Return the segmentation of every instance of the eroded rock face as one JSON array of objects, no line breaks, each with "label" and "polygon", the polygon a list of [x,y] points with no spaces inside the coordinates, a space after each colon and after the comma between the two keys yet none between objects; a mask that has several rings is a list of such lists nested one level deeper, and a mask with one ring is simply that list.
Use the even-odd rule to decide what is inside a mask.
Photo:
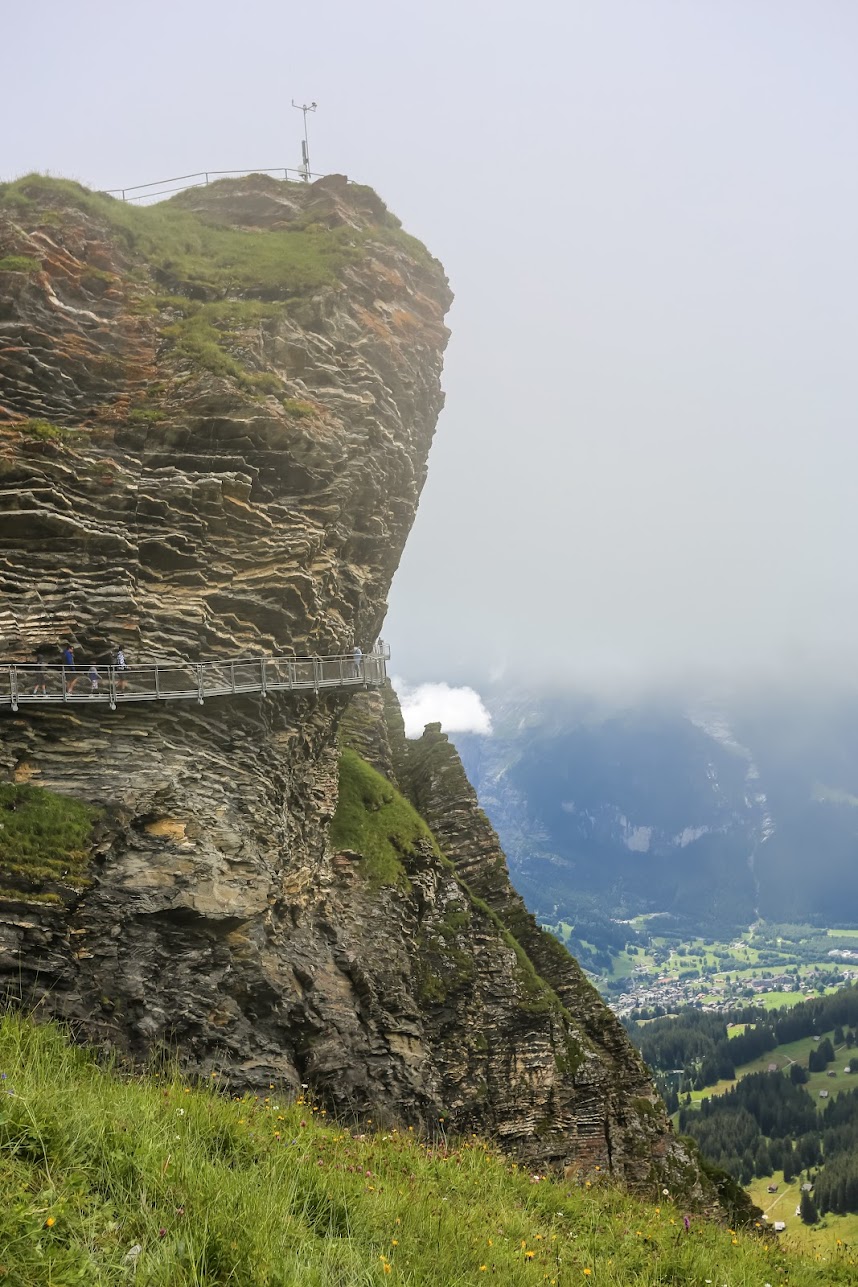
[{"label": "eroded rock face", "polygon": [[[396,704],[369,693],[353,704],[342,734],[422,809],[447,858],[427,835],[401,852],[401,880],[369,880],[363,855],[329,842],[338,793],[338,732],[346,698],[334,693],[101,709],[45,707],[0,714],[0,781],[32,783],[100,807],[86,881],[4,868],[0,829],[0,988],[74,1021],[86,1036],[140,1057],[175,1048],[190,1072],[225,1070],[236,1087],[308,1083],[331,1108],[423,1126],[489,1132],[533,1166],[610,1169],[639,1188],[680,1178],[690,1194],[697,1172],[675,1142],[635,1053],[564,951],[543,938],[510,889],[505,863],[452,748],[436,729],[409,752]],[[0,659],[28,660],[72,640],[80,661],[103,660],[120,644],[131,662],[284,650],[327,652],[373,641],[422,486],[441,395],[439,383],[449,292],[441,267],[396,227],[375,195],[335,178],[306,187],[255,177],[184,194],[176,216],[138,215],[70,186],[37,181],[0,192],[0,266],[0,338]]]},{"label": "eroded rock face", "polygon": [[[440,265],[399,229],[375,195],[334,176],[307,188],[255,176],[183,195],[168,211],[133,211],[71,185],[34,180],[0,193],[0,356],[0,659],[29,661],[38,649],[54,660],[66,639],[76,644],[78,663],[105,659],[121,644],[129,661],[335,650],[372,644],[384,615],[386,594],[415,511],[438,413],[449,289]],[[308,988],[321,997],[324,976],[343,1031],[359,1028],[350,976],[325,910],[336,871],[326,843],[337,790],[336,728],[343,699],[211,700],[206,707],[127,705],[114,712],[51,708],[1,715],[0,767],[7,780],[29,781],[102,807],[90,887],[80,890],[0,871],[3,905],[0,968],[6,984],[136,1053],[177,1042],[191,1068],[222,1060],[258,1083],[276,1071],[295,1082],[305,1075],[304,1047],[328,1025],[327,1002],[305,1005]]]},{"label": "eroded rock face", "polygon": [[[0,261],[31,261],[34,271],[0,271],[0,572],[3,594],[1,655],[28,660],[34,647],[71,638],[88,657],[121,642],[130,659],[232,654],[294,645],[332,653],[356,637],[371,642],[382,620],[387,592],[425,480],[427,454],[442,401],[439,380],[450,295],[441,267],[384,224],[382,204],[334,177],[308,187],[256,177],[183,194],[182,205],[235,240],[202,246],[186,263],[175,263],[173,241],[189,236],[187,224],[150,231],[143,210],[141,230],[112,224],[114,203],[75,202],[73,193],[37,186],[29,205],[0,208]],[[272,266],[256,247],[267,236],[287,260],[279,284],[265,279]],[[50,422],[66,439],[34,436],[33,418]],[[207,255],[219,253],[226,263],[208,266]],[[291,289],[288,255],[296,261]]]},{"label": "eroded rock face", "polygon": [[[402,720],[395,696],[387,689],[385,723],[392,729],[391,754],[395,775],[453,865],[458,885],[469,891],[472,916],[458,918],[458,932],[449,933],[450,916],[426,915],[423,928],[424,952],[436,971],[440,987],[426,996],[424,1006],[444,1098],[472,1129],[500,1137],[533,1167],[552,1166],[577,1177],[609,1172],[641,1191],[657,1192],[666,1183],[672,1191],[703,1198],[684,1147],[671,1133],[663,1103],[654,1091],[646,1069],[615,1016],[608,1010],[575,961],[551,935],[540,929],[511,885],[505,856],[466,776],[458,753],[438,725],[428,725],[419,741],[407,743],[399,736]],[[502,960],[511,938],[523,949],[542,986],[536,990],[516,960]],[[379,694],[352,704],[380,702]]]}]

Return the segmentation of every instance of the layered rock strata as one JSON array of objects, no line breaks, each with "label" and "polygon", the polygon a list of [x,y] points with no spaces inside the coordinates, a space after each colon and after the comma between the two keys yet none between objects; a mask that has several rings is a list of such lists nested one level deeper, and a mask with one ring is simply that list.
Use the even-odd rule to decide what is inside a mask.
[{"label": "layered rock strata", "polygon": [[[224,1071],[234,1086],[308,1083],[332,1109],[428,1126],[489,1131],[534,1166],[607,1167],[642,1188],[666,1177],[695,1181],[632,1050],[559,947],[551,950],[510,891],[504,864],[447,743],[436,733],[409,753],[397,711],[369,695],[345,719],[342,735],[360,750],[351,823],[342,810],[339,732],[345,697],[224,699],[192,704],[6,711],[0,718],[0,801],[38,812],[39,788],[98,808],[89,848],[41,867],[31,848],[14,851],[0,826],[0,988],[72,1021],[85,1036],[138,1057],[176,1049],[189,1072]],[[72,185],[33,179],[0,190],[0,659],[27,660],[71,640],[83,661],[106,659],[118,644],[134,662],[368,646],[382,624],[387,591],[416,509],[437,414],[449,292],[441,266],[401,230],[375,195],[336,177],[305,187],[254,176],[202,189],[138,213]],[[384,862],[331,835],[374,834],[388,810],[400,830],[379,839]],[[412,806],[425,810],[434,838]]]}]

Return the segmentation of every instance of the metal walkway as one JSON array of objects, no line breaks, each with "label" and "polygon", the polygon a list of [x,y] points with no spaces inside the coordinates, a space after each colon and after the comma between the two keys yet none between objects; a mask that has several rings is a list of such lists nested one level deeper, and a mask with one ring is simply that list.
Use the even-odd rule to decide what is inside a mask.
[{"label": "metal walkway", "polygon": [[59,665],[0,665],[0,708],[9,707],[14,711],[27,704],[63,703],[89,705],[97,703],[108,704],[112,710],[124,702],[193,700],[201,704],[210,697],[289,691],[317,692],[324,689],[377,687],[384,684],[389,651],[386,647],[364,655],[358,663],[351,654],[320,657],[241,658],[199,663],[156,662],[148,665],[130,665],[122,671],[113,666],[98,666],[98,680],[95,684],[86,665],[73,669]]}]

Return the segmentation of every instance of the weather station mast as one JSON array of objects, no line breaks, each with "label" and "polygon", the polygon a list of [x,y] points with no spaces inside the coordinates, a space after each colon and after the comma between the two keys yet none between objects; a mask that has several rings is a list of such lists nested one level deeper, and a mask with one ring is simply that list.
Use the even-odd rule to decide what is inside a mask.
[{"label": "weather station mast", "polygon": [[309,104],[299,104],[292,100],[292,107],[302,111],[304,120],[304,137],[302,141],[302,163],[300,170],[302,181],[309,183],[311,178],[308,137],[307,116],[309,112],[315,112],[317,108],[316,101]]}]

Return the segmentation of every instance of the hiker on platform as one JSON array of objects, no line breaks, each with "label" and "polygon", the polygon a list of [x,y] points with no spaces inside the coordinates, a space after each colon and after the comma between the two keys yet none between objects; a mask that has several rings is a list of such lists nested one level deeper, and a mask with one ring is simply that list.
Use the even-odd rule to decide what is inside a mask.
[{"label": "hiker on platform", "polygon": [[[78,680],[74,658],[73,649],[72,644],[67,644],[62,654],[63,664],[63,669],[66,680],[66,693],[72,694]],[[72,678],[68,679],[71,672]]]},{"label": "hiker on platform", "polygon": [[118,647],[115,657],[115,665],[117,689],[124,692],[127,680],[126,681],[127,664],[123,649]]},{"label": "hiker on platform", "polygon": [[36,670],[35,678],[36,682],[33,691],[33,695],[38,695],[40,692],[43,697],[46,696],[46,686],[47,670],[45,661],[41,654],[37,653],[35,658]]},{"label": "hiker on platform", "polygon": [[354,667],[354,674],[356,678],[362,678],[362,662],[363,656],[362,651],[356,643],[352,651],[352,655]]},{"label": "hiker on platform", "polygon": [[96,695],[98,691],[100,677],[99,672],[95,664],[93,663],[88,672],[88,678],[90,682],[92,695]]}]

